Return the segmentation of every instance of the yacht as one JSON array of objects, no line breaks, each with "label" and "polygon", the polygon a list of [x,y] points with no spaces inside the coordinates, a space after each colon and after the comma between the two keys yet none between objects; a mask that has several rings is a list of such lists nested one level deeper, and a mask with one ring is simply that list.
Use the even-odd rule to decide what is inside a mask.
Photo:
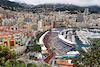
[{"label": "yacht", "polygon": [[67,45],[72,46],[76,44],[75,40],[75,36],[73,34],[72,30],[63,30],[58,36],[59,40],[61,41]]}]

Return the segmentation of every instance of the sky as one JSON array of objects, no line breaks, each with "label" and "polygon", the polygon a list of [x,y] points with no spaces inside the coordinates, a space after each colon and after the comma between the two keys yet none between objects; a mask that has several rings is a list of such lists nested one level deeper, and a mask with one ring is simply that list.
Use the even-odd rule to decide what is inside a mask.
[{"label": "sky", "polygon": [[81,6],[89,6],[96,5],[100,6],[100,0],[9,0],[12,1],[23,3],[35,5],[48,3],[52,3],[57,4],[55,3],[64,4],[71,4]]}]

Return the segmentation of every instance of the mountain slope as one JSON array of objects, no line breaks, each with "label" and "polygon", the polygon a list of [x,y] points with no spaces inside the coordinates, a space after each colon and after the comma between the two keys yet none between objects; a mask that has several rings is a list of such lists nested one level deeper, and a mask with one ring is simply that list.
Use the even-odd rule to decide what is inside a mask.
[{"label": "mountain slope", "polygon": [[21,3],[17,2],[18,4],[26,8],[30,8],[34,7],[34,5],[30,5],[23,3]]},{"label": "mountain slope", "polygon": [[[98,13],[100,11],[100,7],[98,6],[94,6],[82,7],[70,4],[39,4],[41,5],[34,6],[33,9],[37,11],[65,11],[65,10],[74,11],[75,10],[83,12],[85,8],[89,8],[90,12],[93,13]],[[37,10],[37,9],[38,9],[39,10]]]},{"label": "mountain slope", "polygon": [[24,7],[15,2],[11,2],[7,0],[0,0],[0,5],[4,7],[15,7],[24,8]]},{"label": "mountain slope", "polygon": [[88,9],[92,12],[98,13],[100,11],[100,7],[95,5],[94,6],[84,7],[85,8],[90,8]]}]

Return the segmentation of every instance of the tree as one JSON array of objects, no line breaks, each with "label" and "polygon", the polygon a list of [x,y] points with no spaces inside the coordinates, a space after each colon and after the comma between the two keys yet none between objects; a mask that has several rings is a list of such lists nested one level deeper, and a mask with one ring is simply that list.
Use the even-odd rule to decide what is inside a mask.
[{"label": "tree", "polygon": [[35,38],[34,42],[39,41],[39,38],[46,32],[41,32],[41,33],[37,35],[36,40]]},{"label": "tree", "polygon": [[34,51],[41,51],[41,46],[37,44],[36,44],[32,47],[34,47]]},{"label": "tree", "polygon": [[10,49],[6,47],[2,44],[0,46],[0,67],[25,67],[25,63],[23,62],[20,63],[19,61],[16,61],[16,57],[17,55],[14,51],[10,51]]},{"label": "tree", "polygon": [[44,64],[43,67],[48,67],[48,65],[46,64]]},{"label": "tree", "polygon": [[28,66],[26,67],[39,67],[37,65],[30,63],[26,65]]},{"label": "tree", "polygon": [[91,41],[92,43],[92,45],[91,45],[89,50],[88,53],[84,52],[82,49],[79,51],[80,53],[77,58],[75,58],[73,59],[74,67],[99,67],[100,65],[100,39],[96,39]]}]

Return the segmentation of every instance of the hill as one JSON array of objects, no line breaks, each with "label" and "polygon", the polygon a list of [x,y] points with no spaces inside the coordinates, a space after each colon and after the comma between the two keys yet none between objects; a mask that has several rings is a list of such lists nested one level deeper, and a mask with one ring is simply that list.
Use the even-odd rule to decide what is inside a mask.
[{"label": "hill", "polygon": [[46,12],[49,11],[66,11],[64,10],[74,11],[75,10],[83,12],[85,8],[89,8],[90,12],[93,13],[98,13],[100,11],[100,7],[98,6],[94,6],[96,5],[92,6],[82,7],[76,5],[68,4],[42,4],[38,5],[33,7],[33,8],[36,12],[39,11],[39,12],[46,11]]},{"label": "hill", "polygon": [[24,8],[24,7],[15,2],[11,2],[7,0],[0,0],[0,5],[4,7],[15,7],[20,8]]},{"label": "hill", "polygon": [[100,11],[100,7],[98,6],[94,6],[96,5],[92,6],[82,7],[76,5],[68,4],[41,4],[36,6],[32,5],[28,5],[24,3],[14,2],[13,2],[6,0],[0,0],[0,6],[4,8],[4,9],[8,9],[18,11],[28,11],[29,12],[30,11],[34,13],[42,12],[55,11],[66,11],[67,10],[71,12],[72,13],[76,13],[73,11],[79,11],[84,12],[85,7],[86,8],[89,8],[90,12],[93,13],[98,13]]},{"label": "hill", "polygon": [[17,2],[18,4],[26,8],[31,8],[35,6],[33,5],[29,5],[25,3],[21,3]]}]

